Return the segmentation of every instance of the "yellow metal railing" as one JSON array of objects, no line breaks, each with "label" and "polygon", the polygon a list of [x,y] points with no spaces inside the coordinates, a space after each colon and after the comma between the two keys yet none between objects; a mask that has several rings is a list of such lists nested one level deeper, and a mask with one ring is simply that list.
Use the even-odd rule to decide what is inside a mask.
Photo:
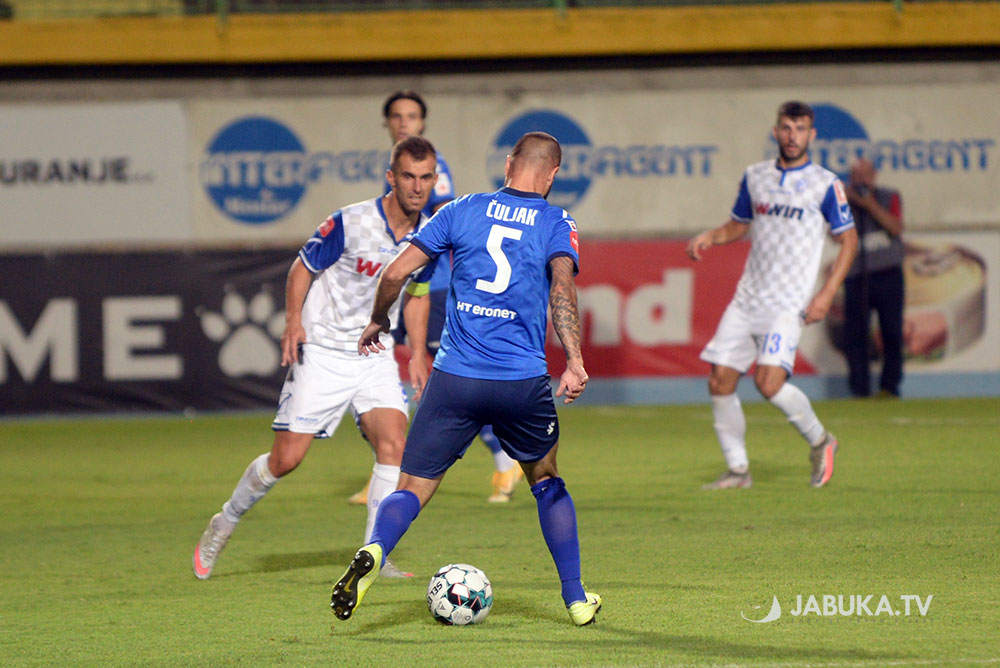
[{"label": "yellow metal railing", "polygon": [[[461,2],[461,9],[437,8],[452,4],[400,0],[366,3],[369,11],[329,11],[349,3],[325,2],[326,12],[304,11],[297,0],[7,0],[0,0],[0,5],[10,8],[14,20],[0,20],[0,66],[66,65],[290,63],[565,58],[683,54],[877,49],[1000,48],[1000,1],[908,1],[901,9],[886,1],[848,2],[738,2],[721,3],[596,6],[597,2],[545,1],[534,7],[517,7],[515,3]],[[281,5],[282,11],[265,11]],[[294,5],[298,11],[283,11]]]}]

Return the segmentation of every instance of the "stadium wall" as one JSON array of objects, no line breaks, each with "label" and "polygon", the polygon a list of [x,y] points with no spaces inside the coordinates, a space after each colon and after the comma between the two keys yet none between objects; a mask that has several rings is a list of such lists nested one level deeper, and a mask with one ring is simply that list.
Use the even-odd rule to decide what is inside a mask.
[{"label": "stadium wall", "polygon": [[716,68],[712,71],[675,70],[497,75],[434,76],[409,80],[399,77],[367,77],[340,91],[311,79],[226,81],[227,91],[214,90],[215,81],[182,82],[188,93],[179,97],[176,84],[140,81],[103,87],[76,82],[20,84],[1,100],[3,210],[0,215],[5,248],[91,243],[296,243],[339,203],[364,199],[382,187],[389,146],[380,113],[386,91],[409,85],[425,90],[430,107],[426,134],[447,158],[459,191],[487,190],[499,185],[505,152],[525,127],[549,131],[563,142],[565,160],[551,199],[574,213],[586,234],[608,237],[690,234],[724,218],[744,166],[776,155],[770,131],[777,105],[785,99],[802,98],[817,109],[818,137],[811,150],[814,160],[842,175],[859,155],[871,156],[883,182],[902,191],[910,231],[1000,226],[1000,131],[990,110],[1000,106],[1000,66],[988,67],[882,67]]},{"label": "stadium wall", "polygon": [[[874,151],[885,183],[903,191],[911,262],[937,267],[920,301],[906,304],[910,318],[935,325],[908,361],[905,396],[1000,396],[1000,203],[997,192],[997,127],[988,111],[999,103],[997,63],[745,65],[488,73],[347,76],[133,77],[94,81],[85,77],[9,82],[0,88],[0,185],[4,200],[0,215],[4,254],[0,259],[0,403],[6,412],[272,405],[281,371],[232,362],[233,358],[264,360],[275,338],[265,295],[280,301],[281,275],[296,249],[333,207],[379,193],[388,146],[379,111],[386,92],[402,87],[421,88],[429,101],[428,134],[449,160],[460,192],[493,188],[509,136],[528,122],[561,138],[569,160],[553,196],[579,219],[584,246],[580,287],[593,382],[586,398],[591,403],[706,402],[705,367],[696,357],[732,291],[745,249],[738,245],[697,266],[683,258],[681,237],[725,219],[743,166],[771,155],[768,129],[780,100],[802,97],[822,110],[816,159],[842,170],[858,152]],[[829,325],[809,329],[797,380],[816,397],[845,396],[844,365],[836,350],[836,327]]]}]

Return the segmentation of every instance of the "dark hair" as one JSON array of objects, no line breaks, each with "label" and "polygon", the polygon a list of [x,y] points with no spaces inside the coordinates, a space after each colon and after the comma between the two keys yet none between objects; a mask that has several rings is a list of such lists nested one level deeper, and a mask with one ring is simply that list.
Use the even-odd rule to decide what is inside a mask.
[{"label": "dark hair", "polygon": [[421,117],[426,119],[427,111],[427,107],[421,96],[415,91],[407,89],[398,91],[388,97],[383,106],[383,117],[388,118],[392,104],[399,100],[404,99],[411,100],[418,104],[421,110]]},{"label": "dark hair", "polygon": [[391,150],[390,167],[394,172],[398,164],[400,156],[405,154],[410,156],[414,161],[419,162],[429,157],[436,157],[436,151],[433,145],[426,139],[421,136],[411,136],[395,144]]},{"label": "dark hair", "polygon": [[815,116],[814,112],[810,106],[802,101],[786,101],[778,109],[777,116],[778,120],[782,117],[797,118],[807,117],[813,125],[815,121]]},{"label": "dark hair", "polygon": [[562,153],[560,144],[553,136],[545,132],[533,131],[524,134],[516,143],[510,154],[511,159],[515,161],[523,157],[532,162],[537,163],[545,162],[555,166],[560,166]]}]

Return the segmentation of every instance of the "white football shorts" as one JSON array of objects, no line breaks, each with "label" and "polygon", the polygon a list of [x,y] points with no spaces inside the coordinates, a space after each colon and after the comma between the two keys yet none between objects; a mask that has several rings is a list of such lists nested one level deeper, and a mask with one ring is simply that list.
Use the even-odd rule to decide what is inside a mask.
[{"label": "white football shorts", "polygon": [[729,367],[745,374],[755,360],[760,365],[783,367],[791,376],[804,321],[799,312],[787,311],[752,313],[738,307],[731,302],[724,313],[713,337],[701,352],[700,358],[713,364]]},{"label": "white football shorts", "polygon": [[281,392],[276,416],[272,424],[272,430],[311,434],[318,438],[328,438],[334,433],[345,411],[350,407],[355,415],[361,415],[375,408],[394,408],[408,415],[406,394],[398,374],[398,366],[390,349],[366,357],[306,344],[301,349],[299,362],[289,370]]}]

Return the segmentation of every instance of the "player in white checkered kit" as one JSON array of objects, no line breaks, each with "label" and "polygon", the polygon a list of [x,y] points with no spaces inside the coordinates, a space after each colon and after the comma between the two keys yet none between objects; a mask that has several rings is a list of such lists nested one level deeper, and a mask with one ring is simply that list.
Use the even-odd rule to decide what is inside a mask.
[{"label": "player in white checkered kit", "polygon": [[[387,177],[392,187],[385,196],[347,206],[333,213],[304,245],[290,268],[286,285],[286,327],[281,339],[283,366],[289,366],[272,429],[276,432],[271,450],[252,461],[221,511],[212,517],[193,554],[193,570],[198,579],[207,579],[241,516],[260,500],[280,478],[298,467],[314,439],[332,436],[346,409],[351,408],[374,447],[376,458],[368,501],[368,520],[364,538],[368,542],[379,502],[397,488],[408,416],[406,399],[393,356],[358,356],[356,342],[368,323],[380,274],[428,219],[421,213],[436,182],[434,147],[422,137],[411,137],[394,145]],[[411,367],[411,380],[418,397],[427,381],[430,363],[424,344],[429,306],[428,270],[409,281],[403,302],[415,355],[424,357]],[[387,562],[382,575],[392,577],[409,576]],[[401,306],[398,300],[390,310],[390,321],[396,322]],[[390,349],[394,342],[387,335],[383,343]]]},{"label": "player in white checkered kit", "polygon": [[[695,236],[687,245],[688,256],[697,261],[710,246],[728,243],[750,235],[751,249],[734,296],[721,319],[715,334],[700,356],[712,364],[709,387],[713,403],[714,427],[729,469],[706,489],[749,487],[752,483],[745,442],[746,422],[736,390],[739,379],[756,360],[755,383],[762,395],[782,411],[811,447],[811,486],[820,488],[831,479],[838,442],[823,426],[804,393],[787,381],[792,371],[802,327],[824,319],[857,251],[858,239],[843,186],[835,174],[809,161],[808,146],[816,135],[813,110],[803,102],[789,101],[780,106],[773,134],[779,149],[779,157],[747,167],[728,223]],[[829,273],[818,292],[812,295],[828,225],[840,249]]]}]

